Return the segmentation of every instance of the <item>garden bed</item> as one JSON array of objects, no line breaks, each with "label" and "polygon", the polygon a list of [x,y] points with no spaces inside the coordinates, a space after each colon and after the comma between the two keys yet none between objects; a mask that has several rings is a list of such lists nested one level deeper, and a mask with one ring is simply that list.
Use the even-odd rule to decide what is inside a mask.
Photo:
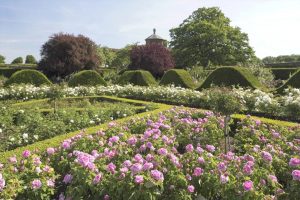
[{"label": "garden bed", "polygon": [[53,137],[62,134],[92,126],[98,125],[115,119],[121,118],[154,109],[154,105],[146,105],[135,103],[135,104],[128,102],[127,103],[117,99],[106,97],[95,96],[93,97],[81,97],[65,98],[54,102],[47,99],[29,101],[10,105],[8,104],[2,106],[0,110],[1,115],[0,116],[0,134],[1,140],[0,151],[10,150],[22,146]]},{"label": "garden bed", "polygon": [[[211,112],[204,113],[195,109],[179,108],[175,108],[165,111],[161,110],[149,111],[155,115],[144,114],[119,122],[110,123],[105,127],[89,130],[71,138],[60,141],[60,147],[49,145],[37,152],[33,148],[23,149],[22,158],[12,156],[1,170],[1,179],[6,181],[0,194],[1,198],[50,199],[56,198],[89,199],[196,199],[202,197],[209,199],[297,199],[299,195],[300,178],[299,141],[299,129],[267,125],[258,120],[253,121],[248,117],[239,123],[232,141],[230,153],[224,154],[223,143],[223,131],[224,125],[222,116],[215,115]],[[180,146],[184,147],[181,153],[177,152]]]}]

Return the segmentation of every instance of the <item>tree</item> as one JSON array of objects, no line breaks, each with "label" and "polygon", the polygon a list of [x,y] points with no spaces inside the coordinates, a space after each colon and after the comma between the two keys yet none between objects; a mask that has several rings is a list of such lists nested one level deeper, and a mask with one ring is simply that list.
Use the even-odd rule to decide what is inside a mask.
[{"label": "tree", "polygon": [[5,64],[5,57],[0,54],[0,64]]},{"label": "tree", "polygon": [[41,60],[38,65],[38,68],[45,73],[48,77],[64,77],[81,70],[95,69],[100,66],[100,59],[97,52],[97,45],[92,41],[88,38],[82,35],[75,36],[71,34],[58,33],[51,36],[49,40],[42,46],[41,53]]},{"label": "tree", "polygon": [[25,60],[25,64],[36,64],[37,62],[34,56],[32,55],[27,55]]},{"label": "tree", "polygon": [[130,57],[131,63],[129,67],[129,69],[141,69],[149,71],[155,76],[158,77],[158,76],[162,76],[165,71],[174,67],[174,62],[169,50],[162,45],[153,43],[154,44],[151,44],[136,46],[132,49]]},{"label": "tree", "polygon": [[179,27],[171,29],[170,32],[171,40],[170,45],[176,63],[176,67],[190,67],[200,65],[206,67],[210,65],[231,65],[244,64],[251,61],[255,57],[253,49],[249,46],[247,34],[241,32],[240,28],[230,26],[230,19],[226,17],[218,7],[207,8],[203,7],[193,12]]},{"label": "tree", "polygon": [[23,58],[22,57],[18,57],[14,59],[11,63],[12,64],[23,64]]},{"label": "tree", "polygon": [[293,54],[291,55],[281,55],[276,57],[268,56],[262,59],[262,62],[265,64],[277,63],[292,62],[299,62],[300,60],[300,55],[297,55]]},{"label": "tree", "polygon": [[116,55],[111,64],[111,66],[116,68],[119,71],[126,69],[129,66],[130,62],[130,54],[133,48],[133,47],[137,46],[137,43],[133,44],[126,45],[124,48],[118,50],[116,53]]},{"label": "tree", "polygon": [[112,62],[116,56],[116,51],[118,50],[110,48],[105,46],[103,47],[102,48],[100,44],[97,48],[97,51],[101,61],[101,65],[104,67],[112,67]]}]

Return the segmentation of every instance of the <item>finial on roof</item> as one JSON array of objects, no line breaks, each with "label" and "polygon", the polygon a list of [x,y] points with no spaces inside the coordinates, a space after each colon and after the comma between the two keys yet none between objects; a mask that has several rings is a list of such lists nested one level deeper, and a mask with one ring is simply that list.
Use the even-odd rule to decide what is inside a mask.
[{"label": "finial on roof", "polygon": [[154,28],[153,30],[153,34],[156,34],[156,29]]}]

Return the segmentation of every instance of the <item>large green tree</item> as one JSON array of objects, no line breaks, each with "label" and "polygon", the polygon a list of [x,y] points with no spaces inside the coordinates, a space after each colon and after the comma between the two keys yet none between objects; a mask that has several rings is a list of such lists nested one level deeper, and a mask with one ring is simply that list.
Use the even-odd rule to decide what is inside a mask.
[{"label": "large green tree", "polygon": [[112,62],[116,56],[116,51],[118,50],[114,49],[104,46],[99,45],[97,48],[97,52],[100,58],[101,62],[101,66],[104,67],[111,67]]},{"label": "large green tree", "polygon": [[206,67],[210,65],[230,65],[245,64],[251,61],[255,56],[253,49],[249,45],[248,37],[246,33],[241,32],[240,28],[231,26],[230,21],[218,7],[212,7],[208,8],[204,7],[195,11],[176,28],[171,29],[170,32],[171,38],[170,45],[176,63],[176,67],[190,67],[198,65],[201,65]]},{"label": "large green tree", "polygon": [[113,68],[114,67],[119,71],[126,69],[127,69],[128,65],[129,67],[130,61],[130,57],[131,51],[136,45],[137,47],[137,43],[133,43],[135,44],[129,44],[125,46],[126,47],[120,49],[116,52],[116,56],[112,62],[111,64]]}]

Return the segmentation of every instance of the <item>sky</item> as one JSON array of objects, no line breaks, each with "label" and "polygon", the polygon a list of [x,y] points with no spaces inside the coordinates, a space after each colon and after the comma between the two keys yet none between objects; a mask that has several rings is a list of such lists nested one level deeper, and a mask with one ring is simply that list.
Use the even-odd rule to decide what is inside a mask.
[{"label": "sky", "polygon": [[250,46],[254,48],[257,56],[261,58],[268,56],[273,56],[293,54],[300,54],[300,0],[125,0],[5,0],[0,0],[0,54],[6,57],[6,62],[9,63],[15,58],[19,56],[24,57],[30,53],[39,59],[41,46],[47,41],[52,34],[60,32],[85,35],[90,38],[97,44],[114,48],[121,48],[128,44],[139,42],[144,45],[146,37],[151,36],[153,27],[157,29],[157,34],[170,41],[169,30],[178,26],[194,11],[201,7],[208,7],[217,6],[223,11],[225,15],[231,19],[231,25],[240,27],[242,31],[248,34]]}]

